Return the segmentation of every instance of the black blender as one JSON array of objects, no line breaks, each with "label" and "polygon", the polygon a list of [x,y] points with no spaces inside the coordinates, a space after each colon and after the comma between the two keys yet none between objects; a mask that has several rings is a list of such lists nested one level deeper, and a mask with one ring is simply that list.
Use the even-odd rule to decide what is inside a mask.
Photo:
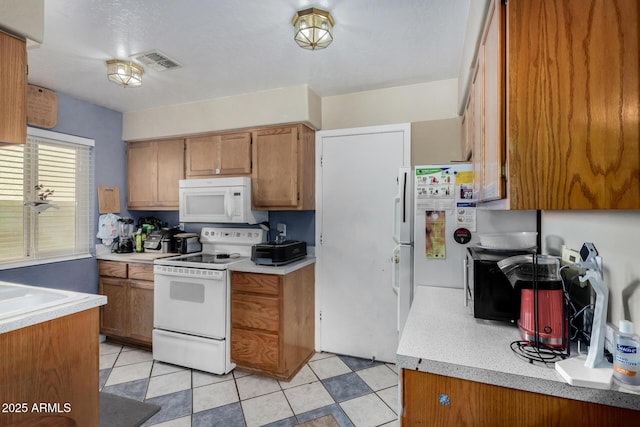
[{"label": "black blender", "polygon": [[133,241],[133,237],[134,221],[132,218],[119,218],[118,221],[119,238],[117,246],[114,252],[119,253],[132,253],[134,249]]}]

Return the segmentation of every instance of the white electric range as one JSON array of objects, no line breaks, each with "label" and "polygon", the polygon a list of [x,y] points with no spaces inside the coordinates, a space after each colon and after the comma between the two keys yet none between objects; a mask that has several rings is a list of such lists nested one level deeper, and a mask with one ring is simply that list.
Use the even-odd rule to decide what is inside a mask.
[{"label": "white electric range", "polygon": [[153,358],[160,361],[217,374],[226,374],[236,366],[230,361],[230,278],[227,269],[233,264],[250,259],[252,246],[264,242],[266,234],[262,229],[202,227],[201,234],[202,252],[154,260],[154,309]]}]

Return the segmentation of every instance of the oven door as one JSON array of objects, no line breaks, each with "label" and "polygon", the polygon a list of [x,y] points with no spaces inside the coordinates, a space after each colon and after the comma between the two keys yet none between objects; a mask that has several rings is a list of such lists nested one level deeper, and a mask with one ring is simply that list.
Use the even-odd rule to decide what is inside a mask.
[{"label": "oven door", "polygon": [[227,272],[223,270],[196,269],[155,265],[154,270],[154,328],[159,329],[210,338],[222,339],[226,338],[226,323],[228,302],[227,281]]}]

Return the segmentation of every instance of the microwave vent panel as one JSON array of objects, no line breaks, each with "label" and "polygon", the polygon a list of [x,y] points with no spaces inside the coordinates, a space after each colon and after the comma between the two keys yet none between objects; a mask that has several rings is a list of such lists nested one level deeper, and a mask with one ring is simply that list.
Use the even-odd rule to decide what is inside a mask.
[{"label": "microwave vent panel", "polygon": [[156,71],[164,71],[183,67],[182,65],[157,50],[149,51],[137,54],[131,56],[135,61],[140,63],[147,69],[152,69]]}]

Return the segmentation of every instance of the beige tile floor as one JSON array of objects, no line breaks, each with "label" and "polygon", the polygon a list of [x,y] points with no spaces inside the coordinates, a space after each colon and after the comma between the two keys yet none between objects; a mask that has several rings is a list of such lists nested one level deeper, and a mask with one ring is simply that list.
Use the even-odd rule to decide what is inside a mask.
[{"label": "beige tile floor", "polygon": [[236,370],[226,375],[221,376],[154,361],[151,352],[106,342],[100,344],[100,386],[102,391],[159,404],[162,409],[143,426],[166,427],[199,426],[252,427],[261,426],[282,427],[293,426],[331,414],[340,426],[398,426],[397,414],[398,400],[398,375],[395,365],[327,353],[317,353],[289,383]]}]

